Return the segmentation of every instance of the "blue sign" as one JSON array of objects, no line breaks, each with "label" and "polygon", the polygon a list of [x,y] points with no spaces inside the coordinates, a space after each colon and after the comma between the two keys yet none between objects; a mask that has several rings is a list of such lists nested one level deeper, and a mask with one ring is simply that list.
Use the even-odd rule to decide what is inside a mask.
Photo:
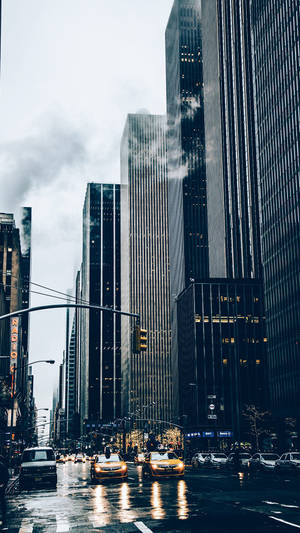
[{"label": "blue sign", "polygon": [[231,437],[233,436],[233,432],[231,431],[219,431],[218,434],[219,437]]},{"label": "blue sign", "polygon": [[203,433],[203,437],[214,437],[214,432],[212,431],[204,431]]}]

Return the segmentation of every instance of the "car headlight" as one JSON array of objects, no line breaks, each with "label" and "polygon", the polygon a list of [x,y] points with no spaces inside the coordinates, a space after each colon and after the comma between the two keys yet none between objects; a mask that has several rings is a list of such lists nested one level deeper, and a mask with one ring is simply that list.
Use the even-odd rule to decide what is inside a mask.
[{"label": "car headlight", "polygon": [[156,468],[157,470],[157,465],[154,464],[150,466],[155,470]]},{"label": "car headlight", "polygon": [[100,472],[101,471],[101,467],[100,466],[96,466],[95,469],[96,472]]},{"label": "car headlight", "polygon": [[126,465],[122,465],[121,469],[124,471],[128,470],[127,469],[127,466]]}]

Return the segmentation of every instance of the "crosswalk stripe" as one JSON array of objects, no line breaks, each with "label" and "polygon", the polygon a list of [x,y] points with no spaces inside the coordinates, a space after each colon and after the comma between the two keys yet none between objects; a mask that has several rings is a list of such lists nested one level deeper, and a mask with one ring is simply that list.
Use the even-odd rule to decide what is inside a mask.
[{"label": "crosswalk stripe", "polygon": [[29,519],[23,519],[21,523],[21,526],[19,530],[19,533],[32,533],[33,529],[33,526],[32,521],[31,523]]},{"label": "crosswalk stripe", "polygon": [[139,521],[140,522],[134,522],[134,524],[137,528],[138,529],[143,533],[153,533],[152,530],[149,529],[143,522]]},{"label": "crosswalk stripe", "polygon": [[62,533],[67,532],[71,529],[70,528],[69,524],[67,520],[61,519],[62,520],[57,520],[57,527],[56,532],[58,533]]}]

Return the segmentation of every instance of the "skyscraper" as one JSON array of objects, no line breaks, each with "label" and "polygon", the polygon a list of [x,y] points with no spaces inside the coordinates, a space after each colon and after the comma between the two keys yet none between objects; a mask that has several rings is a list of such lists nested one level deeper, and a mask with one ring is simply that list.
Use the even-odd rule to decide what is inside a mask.
[{"label": "skyscraper", "polygon": [[[171,367],[170,350],[168,229],[168,205],[166,159],[166,124],[165,117],[145,114],[129,114],[127,118],[121,144],[121,253],[122,257],[121,276],[121,284],[122,290],[121,309],[140,314],[142,327],[148,330],[148,351],[137,354],[132,353],[132,338],[135,322],[127,317],[122,316],[122,409],[124,415],[139,410],[148,418],[170,420],[172,411]],[[147,409],[152,404],[151,411]]]},{"label": "skyscraper", "polygon": [[[110,184],[88,183],[83,212],[83,244],[81,290],[81,296],[83,300],[92,304],[120,309],[120,185]],[[112,421],[120,412],[121,377],[120,334],[120,317],[113,313],[87,310],[81,310],[80,315],[80,408],[81,422],[86,421],[87,425],[92,421]]]},{"label": "skyscraper", "polygon": [[267,328],[268,338],[268,357],[272,406],[275,412],[284,416],[300,415],[300,356],[299,352],[300,280],[300,248],[299,165],[299,2],[295,0],[284,0],[280,2],[251,0],[251,17],[253,45],[257,147],[257,158],[260,188],[261,228],[263,269],[264,277]]},{"label": "skyscraper", "polygon": [[[206,140],[206,156],[208,176],[207,180],[210,263],[210,277],[218,276],[219,265],[224,263],[224,259],[219,256],[221,252],[225,255],[225,277],[240,279],[245,278],[261,279],[261,254],[259,224],[257,168],[254,123],[254,105],[249,0],[242,0],[238,2],[227,2],[223,0],[202,0],[202,32],[204,87],[204,105]],[[217,164],[209,174],[209,170],[215,159]],[[225,241],[220,243],[220,237]]]},{"label": "skyscraper", "polygon": [[208,259],[207,205],[207,195],[205,161],[205,139],[203,85],[203,68],[201,28],[201,0],[175,0],[166,29],[166,77],[167,99],[168,152],[169,214],[170,233],[169,237],[170,255],[170,277],[172,298],[176,297],[189,283],[191,278],[198,280],[209,276]]},{"label": "skyscraper", "polygon": [[[258,317],[261,337],[265,338],[263,330],[264,324],[258,203],[258,191],[254,123],[254,105],[250,32],[250,18],[248,1],[228,2],[221,0],[175,0],[166,33],[168,140],[170,239],[171,298],[172,316],[172,353],[175,389],[179,386],[179,402],[182,407],[182,394],[186,394],[186,384],[182,379],[184,361],[194,361],[195,377],[189,375],[188,379],[203,390],[201,371],[205,371],[208,364],[207,352],[213,358],[216,348],[208,336],[204,336],[204,352],[197,348],[196,355],[191,343],[184,343],[186,329],[184,313],[180,312],[182,299],[191,282],[202,288],[194,292],[194,307],[199,310],[203,308],[204,300],[201,295],[205,292],[207,285],[216,288],[223,278],[228,290],[245,294],[253,279],[256,294],[260,301]],[[190,242],[192,253],[197,254],[197,243],[193,240],[194,232],[202,237],[203,247],[199,250],[198,265],[203,265],[203,256],[207,257],[209,268],[183,276],[180,265],[189,265],[186,243]],[[242,342],[235,344],[235,362],[247,360],[242,372],[235,372],[232,358],[228,357],[228,368],[236,374],[231,386],[238,388],[240,376],[245,380],[250,379],[251,371],[246,357],[237,351],[243,349]],[[189,179],[188,166],[182,168],[182,160],[177,155],[186,153],[187,132],[189,132],[196,159],[201,164],[193,175],[193,179]],[[188,231],[189,240],[184,237],[188,227],[184,206],[190,204],[194,207],[187,209],[188,216],[194,213],[193,208],[207,218],[207,231],[203,232],[202,218],[191,217],[194,229]],[[260,391],[265,375],[265,346],[260,350],[258,379]],[[214,373],[213,394],[222,389],[225,373],[219,370]],[[194,333],[196,346],[199,327],[195,326],[189,330]],[[239,404],[247,403],[247,399],[240,397]],[[200,203],[198,192],[201,188],[203,195]],[[258,395],[257,400],[262,404],[262,395]],[[249,314],[253,313],[249,302]],[[254,398],[249,394],[248,402]]]}]

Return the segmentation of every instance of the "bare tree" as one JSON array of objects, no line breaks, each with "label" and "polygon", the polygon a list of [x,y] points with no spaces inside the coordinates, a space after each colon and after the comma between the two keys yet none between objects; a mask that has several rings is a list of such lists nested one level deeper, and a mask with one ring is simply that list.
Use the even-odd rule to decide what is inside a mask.
[{"label": "bare tree", "polygon": [[256,449],[259,450],[259,442],[261,435],[266,434],[270,434],[271,430],[269,424],[271,413],[268,411],[264,411],[259,409],[254,405],[249,405],[244,408],[242,415],[248,423],[249,427],[249,433],[254,436],[256,445]]}]

